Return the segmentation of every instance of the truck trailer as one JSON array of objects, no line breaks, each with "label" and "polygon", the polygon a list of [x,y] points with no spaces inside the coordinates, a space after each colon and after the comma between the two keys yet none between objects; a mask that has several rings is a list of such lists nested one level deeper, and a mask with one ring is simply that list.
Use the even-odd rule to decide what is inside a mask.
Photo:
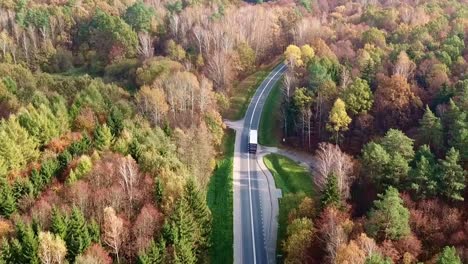
[{"label": "truck trailer", "polygon": [[257,130],[250,130],[249,133],[248,145],[248,149],[249,153],[251,153],[255,154],[257,150],[258,139]]}]

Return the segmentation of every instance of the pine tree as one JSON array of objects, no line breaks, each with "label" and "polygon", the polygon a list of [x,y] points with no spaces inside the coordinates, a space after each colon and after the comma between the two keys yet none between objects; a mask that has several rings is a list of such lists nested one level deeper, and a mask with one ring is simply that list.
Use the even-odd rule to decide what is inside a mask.
[{"label": "pine tree", "polygon": [[100,243],[100,240],[101,232],[99,224],[93,218],[88,226],[88,231],[90,238],[93,243]]},{"label": "pine tree", "polygon": [[425,113],[420,121],[420,125],[419,134],[423,142],[430,145],[432,147],[440,150],[443,146],[443,131],[442,124],[440,118],[436,117],[429,107],[427,105],[426,108]]},{"label": "pine tree", "polygon": [[462,263],[459,256],[458,255],[456,250],[454,247],[446,246],[443,250],[437,261],[437,264],[460,264]]},{"label": "pine tree", "polygon": [[439,161],[440,165],[441,175],[441,191],[443,195],[449,199],[457,201],[464,201],[463,192],[465,188],[465,177],[466,173],[459,163],[459,152],[453,148],[451,148],[446,155],[445,159]]},{"label": "pine tree", "polygon": [[396,240],[402,238],[410,233],[409,218],[409,210],[403,206],[403,202],[399,195],[398,190],[390,186],[383,195],[379,193],[379,200],[374,201],[374,207],[369,214],[369,219],[367,227],[368,233],[374,237],[384,236],[382,238]]},{"label": "pine tree", "polygon": [[196,263],[196,259],[197,260],[192,248],[192,244],[189,239],[183,238],[181,239],[177,239],[174,243],[174,263],[177,264],[189,264]]},{"label": "pine tree", "polygon": [[322,194],[321,200],[322,208],[324,208],[328,206],[334,206],[339,208],[341,205],[341,199],[340,190],[339,190],[337,178],[335,173],[331,173],[327,178],[327,181],[323,191]]},{"label": "pine tree", "polygon": [[3,237],[0,246],[0,264],[4,264],[11,263],[13,262],[12,255],[12,253],[10,245],[6,237]]},{"label": "pine tree", "polygon": [[2,215],[6,217],[10,217],[10,215],[16,211],[16,199],[12,190],[8,183],[7,183],[5,179],[0,178],[0,215]]},{"label": "pine tree", "polygon": [[21,222],[19,222],[16,227],[17,237],[18,241],[20,245],[20,250],[17,254],[19,263],[39,264],[38,253],[38,239],[32,227]]},{"label": "pine tree", "polygon": [[158,177],[155,181],[155,185],[154,190],[155,201],[157,205],[161,205],[162,200],[164,195],[164,191],[162,183],[160,179]]},{"label": "pine tree", "polygon": [[94,143],[97,149],[100,150],[105,150],[109,148],[111,144],[113,138],[112,133],[109,127],[105,124],[104,124],[100,126],[97,126],[94,132]]},{"label": "pine tree", "polygon": [[198,229],[200,233],[200,238],[199,236],[198,243],[200,248],[198,253],[200,253],[200,250],[208,248],[210,245],[210,239],[212,220],[211,212],[207,206],[206,199],[199,189],[194,179],[190,178],[187,182],[185,188],[184,198],[192,214],[193,218],[198,225]]},{"label": "pine tree", "polygon": [[165,240],[162,238],[157,242],[159,243],[155,243],[153,239],[150,246],[145,254],[140,254],[138,258],[138,262],[141,264],[160,264],[165,263],[166,259],[166,244]]},{"label": "pine tree", "polygon": [[89,246],[91,242],[91,238],[90,238],[86,222],[82,213],[78,208],[74,207],[69,221],[68,222],[68,228],[67,233],[65,239],[67,246],[68,251],[67,254],[67,259],[71,262]]},{"label": "pine tree", "polygon": [[422,199],[436,195],[438,188],[436,177],[436,173],[435,158],[427,145],[423,145],[417,153],[414,162],[414,168],[412,168],[409,174],[410,188],[415,193],[418,198]]},{"label": "pine tree", "polygon": [[[197,231],[197,224],[194,220],[189,207],[187,204],[186,199],[182,199],[177,202],[174,211],[169,220],[168,224],[163,227],[163,233],[166,240],[174,245],[176,253],[178,256],[179,260],[191,260],[191,257],[196,255],[192,252],[195,250],[195,243],[197,238],[199,238],[194,235]],[[189,251],[191,255],[188,253]]]},{"label": "pine tree", "polygon": [[66,237],[67,231],[67,220],[65,216],[55,207],[52,208],[51,225],[51,231],[55,234],[59,236],[63,239]]},{"label": "pine tree", "polygon": [[124,127],[123,122],[124,117],[123,116],[122,112],[116,107],[111,108],[111,112],[108,117],[107,123],[114,137],[119,137]]}]

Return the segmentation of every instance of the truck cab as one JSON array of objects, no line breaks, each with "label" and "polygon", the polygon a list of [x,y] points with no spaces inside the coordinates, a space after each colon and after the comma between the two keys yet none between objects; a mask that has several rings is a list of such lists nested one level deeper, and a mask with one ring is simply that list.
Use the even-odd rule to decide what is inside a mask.
[{"label": "truck cab", "polygon": [[254,154],[255,154],[257,150],[258,140],[258,135],[257,130],[251,130],[249,131],[248,146],[248,152]]}]

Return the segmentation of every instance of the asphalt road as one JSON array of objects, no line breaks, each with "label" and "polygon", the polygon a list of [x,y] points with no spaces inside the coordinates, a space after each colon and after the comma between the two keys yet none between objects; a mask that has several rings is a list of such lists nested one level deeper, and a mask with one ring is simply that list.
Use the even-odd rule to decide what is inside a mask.
[{"label": "asphalt road", "polygon": [[[255,155],[248,153],[247,149],[249,129],[258,129],[264,104],[269,94],[286,69],[285,64],[280,64],[268,75],[259,87],[253,97],[246,112],[244,119],[244,123],[237,128],[235,152],[234,171],[234,259],[235,263],[246,263],[250,264],[265,263],[275,263],[275,249],[276,241],[271,241],[271,220],[272,216],[270,212],[272,200],[277,198],[270,193],[266,177],[258,168]],[[275,240],[277,236],[273,236]]]}]

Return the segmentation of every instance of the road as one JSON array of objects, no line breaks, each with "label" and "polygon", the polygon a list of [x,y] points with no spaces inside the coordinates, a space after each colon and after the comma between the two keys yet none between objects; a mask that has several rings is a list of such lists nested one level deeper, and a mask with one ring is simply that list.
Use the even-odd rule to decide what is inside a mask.
[{"label": "road", "polygon": [[276,245],[276,237],[277,229],[275,224],[277,212],[272,209],[277,208],[278,198],[271,186],[274,188],[274,183],[263,174],[257,165],[256,155],[248,153],[247,149],[248,135],[249,129],[258,129],[264,104],[271,90],[279,80],[286,69],[285,64],[280,64],[273,69],[256,91],[250,103],[243,121],[239,122],[235,125],[236,135],[234,165],[234,263],[241,263],[255,264],[266,263],[275,263]]}]

